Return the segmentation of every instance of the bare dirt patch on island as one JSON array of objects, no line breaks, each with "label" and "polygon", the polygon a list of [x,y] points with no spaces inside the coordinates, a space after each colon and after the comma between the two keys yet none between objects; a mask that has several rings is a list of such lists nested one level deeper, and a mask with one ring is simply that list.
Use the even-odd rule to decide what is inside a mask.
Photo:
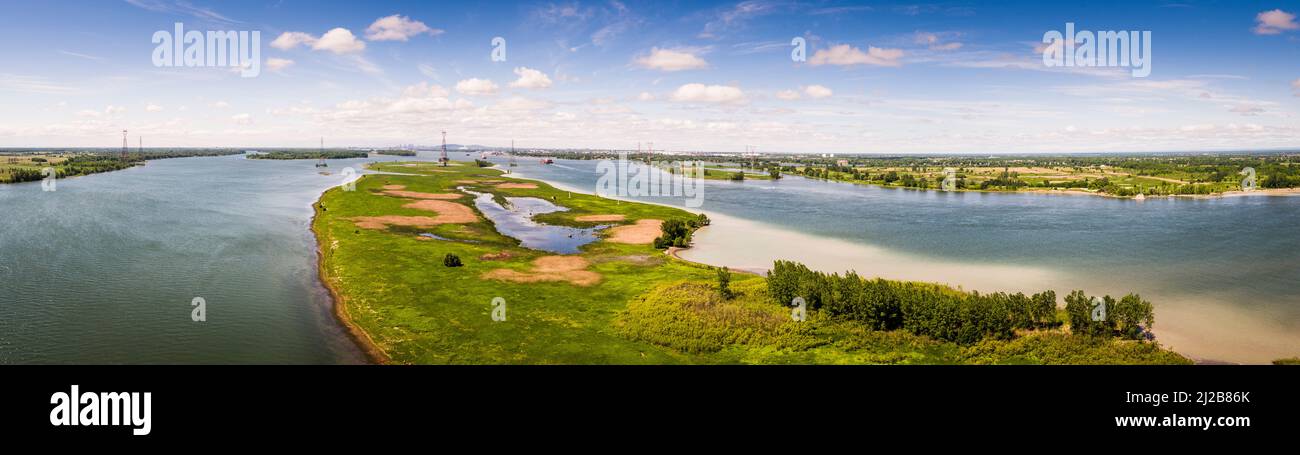
[{"label": "bare dirt patch on island", "polygon": [[622,221],[626,219],[626,215],[616,214],[607,214],[603,215],[587,215],[575,217],[574,220],[580,222],[603,222]]},{"label": "bare dirt patch on island", "polygon": [[427,228],[441,224],[435,218],[426,216],[402,216],[391,215],[387,216],[380,216],[358,217],[350,218],[358,227],[368,229],[383,230],[390,226],[407,226]]},{"label": "bare dirt patch on island", "polygon": [[478,221],[477,215],[467,206],[455,203],[438,200],[419,200],[402,206],[406,208],[436,212],[438,214],[435,220],[437,224],[461,224],[472,223]]},{"label": "bare dirt patch on island", "polygon": [[423,216],[404,216],[396,215],[355,217],[350,218],[358,227],[367,229],[382,230],[386,229],[390,226],[406,226],[424,228],[429,228],[445,224],[463,224],[477,222],[479,217],[468,206],[440,200],[419,200],[405,205],[402,207],[438,213],[435,217]]},{"label": "bare dirt patch on island", "polygon": [[660,235],[661,231],[662,220],[648,219],[642,219],[632,225],[620,226],[608,229],[608,236],[605,240],[613,243],[636,244],[650,244]]},{"label": "bare dirt patch on island", "polygon": [[577,256],[546,256],[534,260],[532,270],[524,272],[508,269],[495,269],[484,274],[482,278],[522,283],[551,282],[564,282],[583,287],[595,285],[601,281],[602,277],[599,273],[585,270],[590,264],[587,260]]},{"label": "bare dirt patch on island", "polygon": [[412,199],[441,200],[452,200],[459,199],[464,195],[453,193],[428,193],[397,190],[389,190],[382,193],[391,196]]},{"label": "bare dirt patch on island", "polygon": [[404,191],[407,187],[403,185],[384,185],[382,194],[395,197],[414,199],[452,200],[461,198],[462,195],[454,193],[428,193],[409,191]]}]

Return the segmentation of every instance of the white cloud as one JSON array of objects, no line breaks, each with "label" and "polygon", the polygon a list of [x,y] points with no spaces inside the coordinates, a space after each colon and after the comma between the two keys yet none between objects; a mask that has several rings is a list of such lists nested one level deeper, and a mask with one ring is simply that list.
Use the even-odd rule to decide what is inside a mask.
[{"label": "white cloud", "polygon": [[1297,80],[1292,81],[1291,85],[1295,91],[1295,96],[1300,96],[1300,78],[1295,79]]},{"label": "white cloud", "polygon": [[831,89],[821,85],[811,85],[804,87],[804,93],[808,95],[809,97],[818,99],[832,96],[833,92]]},{"label": "white cloud", "polygon": [[784,91],[777,92],[775,96],[779,99],[784,100],[796,100],[801,98],[801,94],[797,91],[793,90],[782,90]]},{"label": "white cloud", "polygon": [[[946,42],[941,38],[939,34],[927,32],[916,32],[914,41],[918,44],[927,46],[930,50],[943,51],[950,51],[959,49],[963,47],[963,43],[954,41]],[[944,35],[952,36],[952,33],[947,33]]]},{"label": "white cloud", "polygon": [[901,65],[900,60],[904,54],[903,50],[879,48],[872,46],[865,52],[846,44],[840,44],[827,49],[818,50],[809,60],[810,64],[816,66],[829,64],[843,66],[860,64],[895,67]]},{"label": "white cloud", "polygon": [[110,116],[120,114],[125,112],[127,108],[123,107],[110,105],[105,108],[105,114],[110,115]]},{"label": "white cloud", "polygon": [[323,50],[332,52],[336,54],[345,54],[361,52],[365,49],[365,43],[356,38],[350,30],[341,27],[332,29],[321,36],[319,40],[312,44],[312,50]]},{"label": "white cloud", "polygon": [[300,46],[307,46],[314,50],[322,50],[340,54],[358,53],[365,49],[365,43],[358,39],[350,30],[343,28],[334,28],[318,38],[310,34],[302,32],[284,32],[269,44],[275,48],[283,50],[290,50]]},{"label": "white cloud", "polygon": [[208,8],[194,6],[186,1],[177,1],[171,2],[155,0],[127,0],[127,3],[143,9],[155,12],[177,15],[187,15],[198,19],[226,24],[231,24],[239,22]]},{"label": "white cloud", "polygon": [[218,101],[211,104],[209,105],[214,108],[222,109],[230,107],[229,103],[225,101]]},{"label": "white cloud", "polygon": [[427,34],[434,36],[441,34],[444,30],[430,28],[425,23],[411,19],[407,17],[396,14],[378,19],[366,29],[366,39],[373,41],[408,41],[411,37],[422,34]]},{"label": "white cloud", "polygon": [[414,98],[428,97],[441,98],[445,98],[450,94],[446,89],[439,85],[430,85],[425,82],[405,88],[403,92],[403,97]]},{"label": "white cloud", "polygon": [[157,105],[157,104],[150,103],[145,106],[145,111],[150,112],[160,112],[164,110],[165,109],[161,106]]},{"label": "white cloud", "polygon": [[636,59],[635,63],[644,68],[671,72],[707,68],[708,64],[705,60],[697,56],[693,50],[687,49],[662,49],[654,47],[650,54]]},{"label": "white cloud", "polygon": [[280,71],[296,63],[293,60],[280,58],[268,58],[266,62],[267,68],[272,71]]},{"label": "white cloud", "polygon": [[736,87],[719,85],[706,85],[698,83],[691,83],[680,86],[672,95],[672,99],[679,102],[700,103],[734,104],[746,102],[745,95],[742,90]]},{"label": "white cloud", "polygon": [[538,70],[524,67],[516,67],[513,72],[520,77],[515,81],[509,84],[510,87],[536,89],[541,89],[550,87],[552,83],[551,79],[544,73]]},{"label": "white cloud", "polygon": [[252,122],[251,114],[243,113],[232,116],[231,119],[235,124],[242,125],[250,125]]},{"label": "white cloud", "polygon": [[648,92],[642,92],[638,95],[638,99],[641,101],[651,101],[655,100],[655,96],[652,94]]},{"label": "white cloud", "polygon": [[41,77],[20,75],[4,73],[0,73],[0,90],[8,90],[27,93],[60,94],[68,94],[78,91],[73,87],[50,81]]},{"label": "white cloud", "polygon": [[1253,30],[1255,34],[1264,35],[1274,35],[1279,34],[1285,31],[1290,31],[1300,29],[1300,25],[1296,21],[1296,15],[1278,9],[1261,12],[1257,14],[1256,19],[1257,25]]},{"label": "white cloud", "polygon": [[495,110],[518,111],[535,111],[548,108],[552,105],[545,101],[526,98],[515,96],[500,102],[491,107]]},{"label": "white cloud", "polygon": [[289,50],[301,45],[313,45],[318,39],[311,35],[303,32],[284,32],[269,44],[275,48],[283,50]]},{"label": "white cloud", "polygon": [[1230,108],[1230,112],[1236,113],[1245,116],[1254,116],[1266,112],[1264,108],[1258,105],[1246,104],[1240,104]]},{"label": "white cloud", "polygon": [[432,65],[426,64],[420,64],[416,67],[421,73],[427,77],[434,79],[439,79],[439,75],[436,69]]},{"label": "white cloud", "polygon": [[426,113],[438,111],[442,111],[454,109],[456,105],[450,99],[443,97],[419,97],[417,98],[404,98],[394,101],[386,106],[387,112],[400,113]]},{"label": "white cloud", "polygon": [[706,23],[703,30],[696,36],[700,38],[714,39],[726,32],[744,27],[748,21],[763,16],[776,13],[790,6],[781,3],[767,0],[747,0],[738,3],[733,7],[719,12],[716,18]]},{"label": "white cloud", "polygon": [[455,88],[457,92],[468,95],[491,95],[496,93],[498,86],[490,80],[474,78],[458,81]]}]

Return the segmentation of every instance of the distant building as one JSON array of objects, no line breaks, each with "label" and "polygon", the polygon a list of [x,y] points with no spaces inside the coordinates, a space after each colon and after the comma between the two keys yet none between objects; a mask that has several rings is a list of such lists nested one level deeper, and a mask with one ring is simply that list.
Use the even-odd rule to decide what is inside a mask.
[{"label": "distant building", "polygon": [[836,161],[837,166],[842,167],[848,167],[849,165],[849,161],[845,159],[841,159]]}]

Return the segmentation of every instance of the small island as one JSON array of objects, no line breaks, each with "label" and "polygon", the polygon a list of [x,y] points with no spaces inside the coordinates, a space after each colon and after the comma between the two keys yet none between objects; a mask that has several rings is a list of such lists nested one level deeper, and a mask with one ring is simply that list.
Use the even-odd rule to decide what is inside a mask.
[{"label": "small island", "polygon": [[321,160],[366,158],[370,155],[367,151],[345,150],[286,149],[288,150],[279,150],[250,152],[245,156],[249,159],[280,160]]}]

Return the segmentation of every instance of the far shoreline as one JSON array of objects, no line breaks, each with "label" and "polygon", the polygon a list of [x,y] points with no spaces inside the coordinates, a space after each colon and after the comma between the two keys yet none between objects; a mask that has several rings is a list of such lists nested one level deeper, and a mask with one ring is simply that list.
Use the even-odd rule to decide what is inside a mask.
[{"label": "far shoreline", "polygon": [[1206,194],[1178,194],[1145,196],[1138,198],[1134,196],[1120,196],[1098,191],[1089,191],[1078,189],[1032,189],[1021,191],[990,190],[970,189],[944,190],[940,188],[920,188],[897,186],[889,186],[876,183],[849,181],[811,177],[795,174],[788,174],[790,176],[817,181],[846,184],[892,190],[910,190],[917,191],[955,193],[1052,195],[1083,196],[1090,196],[1121,200],[1131,200],[1140,201],[1150,199],[1182,199],[1199,200],[1254,196],[1273,196],[1277,197],[1300,196],[1300,187],[1256,189],[1251,191],[1237,190]]}]

